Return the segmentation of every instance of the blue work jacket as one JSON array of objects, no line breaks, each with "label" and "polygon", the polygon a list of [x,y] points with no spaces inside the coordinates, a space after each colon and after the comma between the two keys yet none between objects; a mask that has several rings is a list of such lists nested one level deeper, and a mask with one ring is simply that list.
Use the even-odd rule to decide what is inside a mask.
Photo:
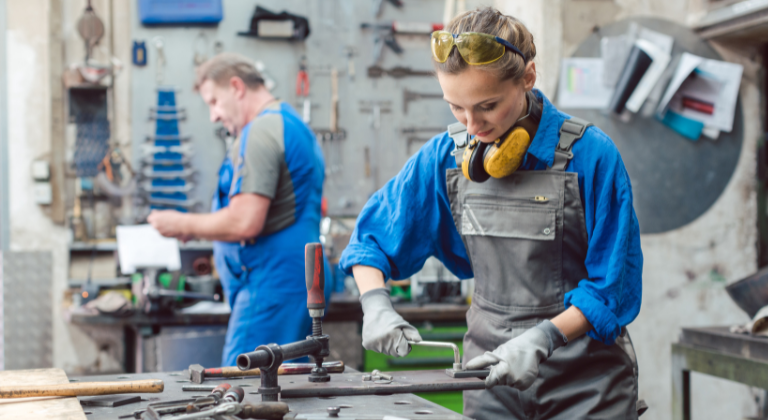
[{"label": "blue work jacket", "polygon": [[[565,308],[574,305],[580,309],[593,327],[588,336],[611,345],[622,328],[634,320],[640,310],[642,286],[642,256],[638,221],[633,208],[631,184],[619,152],[610,138],[597,127],[590,127],[572,149],[574,156],[566,168],[566,172],[576,172],[585,213],[589,245],[585,262],[589,277],[564,296]],[[454,223],[446,190],[446,170],[456,168],[453,152],[454,144],[447,132],[433,138],[408,160],[401,172],[371,197],[361,212],[349,244],[340,261],[341,268],[349,275],[354,265],[367,265],[381,270],[385,278],[404,279],[419,271],[428,257],[435,256],[456,276],[465,279],[474,277],[466,250]],[[543,101],[543,110],[539,128],[527,151],[519,170],[544,170],[552,165],[561,123],[569,117],[558,109],[539,91],[535,89],[536,96]]]}]

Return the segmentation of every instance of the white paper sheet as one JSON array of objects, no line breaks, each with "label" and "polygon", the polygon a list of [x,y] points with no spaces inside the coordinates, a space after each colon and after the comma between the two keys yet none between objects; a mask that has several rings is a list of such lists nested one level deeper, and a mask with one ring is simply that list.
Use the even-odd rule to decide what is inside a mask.
[{"label": "white paper sheet", "polygon": [[722,84],[717,100],[713,102],[715,106],[714,115],[705,117],[700,115],[695,118],[711,128],[726,132],[732,131],[736,103],[743,70],[743,66],[718,60],[707,59],[688,53],[683,53],[674,75],[657,109],[657,114],[662,117],[676,93],[692,72],[696,69],[716,77]]},{"label": "white paper sheet", "polygon": [[116,231],[120,266],[122,274],[133,274],[137,268],[165,268],[171,271],[180,269],[181,265],[178,241],[172,238],[166,238],[150,225],[117,226]]},{"label": "white paper sheet", "polygon": [[613,90],[604,86],[602,81],[603,63],[602,58],[568,58],[562,60],[561,71],[559,80],[558,99],[558,106],[564,108],[592,108],[603,109],[608,106]]},{"label": "white paper sheet", "polygon": [[[651,65],[643,76],[633,92],[628,99],[624,107],[634,113],[638,112],[649,95],[658,82],[669,63],[671,58],[668,52],[656,45],[656,44],[644,39],[638,39],[635,44],[649,55],[653,61]],[[671,44],[669,48],[671,51]]]}]

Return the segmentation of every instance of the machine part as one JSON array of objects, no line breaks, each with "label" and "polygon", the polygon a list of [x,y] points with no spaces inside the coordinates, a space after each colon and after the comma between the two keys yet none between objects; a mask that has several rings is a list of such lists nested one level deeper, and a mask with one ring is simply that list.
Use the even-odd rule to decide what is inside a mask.
[{"label": "machine part", "polygon": [[433,76],[436,74],[432,71],[425,71],[413,70],[409,67],[398,66],[388,69],[376,65],[368,67],[367,72],[368,78],[380,78],[386,75],[396,79],[398,79],[410,76]]},{"label": "machine part", "polygon": [[392,376],[379,371],[379,370],[374,369],[371,374],[372,377],[378,377],[381,379],[383,379],[391,381],[393,380],[393,377]]},{"label": "machine part", "polygon": [[147,380],[112,382],[94,382],[72,383],[61,385],[10,386],[0,386],[0,398],[18,398],[35,397],[58,396],[84,396],[107,395],[131,393],[158,393],[162,392],[164,388],[164,384],[162,380],[147,379]]},{"label": "machine part", "polygon": [[327,383],[317,383],[296,381],[292,383],[283,384],[280,394],[281,399],[295,398],[366,395],[383,395],[429,392],[476,390],[486,389],[483,379],[473,378],[451,378],[442,370],[428,370],[426,371],[399,371],[394,373],[393,382],[381,383],[361,381],[360,374],[356,373],[334,375],[334,381]]},{"label": "machine part", "polygon": [[196,275],[206,275],[211,274],[212,270],[211,258],[207,256],[201,256],[192,261],[192,266],[193,270]]},{"label": "machine part", "polygon": [[278,370],[283,360],[306,356],[312,356],[315,361],[315,366],[312,370],[308,379],[312,383],[323,383],[331,381],[327,370],[323,365],[324,358],[330,356],[329,336],[322,334],[322,318],[325,306],[324,288],[325,284],[323,251],[321,243],[310,243],[305,246],[305,278],[308,295],[307,302],[309,313],[313,320],[313,334],[303,341],[285,344],[281,346],[273,343],[257,347],[254,352],[240,354],[236,360],[238,368],[242,370],[261,368],[261,386],[258,391],[262,396],[262,401],[277,401],[281,389],[278,383],[277,376]]},{"label": "machine part", "polygon": [[91,5],[91,1],[88,0],[87,6],[82,16],[77,23],[78,32],[85,42],[86,55],[85,60],[86,64],[92,56],[93,47],[96,46],[103,36],[105,31],[103,22],[101,20],[95,13]]},{"label": "machine part", "polygon": [[[208,378],[226,378],[252,376],[260,376],[261,369],[241,370],[236,367],[210,368],[206,369],[198,364],[190,365],[188,372],[190,380],[195,383],[202,383]],[[316,365],[313,363],[284,363],[278,369],[277,374],[282,375],[309,374]],[[342,373],[345,369],[345,364],[341,361],[323,362],[323,367],[330,373]]]},{"label": "machine part", "polygon": [[[323,359],[330,354],[327,344],[328,340],[328,335],[323,335],[322,328],[322,318],[324,315],[325,301],[324,290],[325,282],[323,249],[321,243],[310,243],[305,246],[305,278],[308,295],[307,301],[307,305],[312,322],[312,336],[307,338],[321,341],[327,343],[319,353],[314,355],[316,366],[312,370],[308,379],[311,382],[327,382],[331,380],[327,370],[323,365]],[[332,77],[332,80],[337,79],[337,75]],[[332,74],[337,73],[334,67]],[[331,131],[335,130],[334,126]]]},{"label": "machine part", "polygon": [[461,355],[458,347],[455,343],[449,342],[422,341],[417,342],[413,341],[408,341],[408,345],[418,345],[428,347],[434,347],[449,348],[453,350],[454,358],[453,366],[453,370],[458,372],[463,370],[461,363]]},{"label": "machine part", "polygon": [[[212,408],[193,413],[189,413],[173,417],[174,420],[185,420],[200,419],[217,416],[228,415],[238,415],[243,411],[243,407],[239,403],[229,402],[212,407]],[[148,409],[146,414],[150,412],[151,408]]]},{"label": "machine part", "polygon": [[430,99],[443,99],[443,93],[429,93],[417,92],[405,89],[403,91],[403,114],[408,114],[408,104],[413,101],[417,100]]},{"label": "machine part", "polygon": [[372,375],[370,374],[364,374],[366,375],[362,375],[362,380],[365,381],[372,381],[373,379]]},{"label": "machine part", "polygon": [[243,401],[244,395],[244,391],[242,387],[235,387],[228,390],[222,399],[223,401],[228,402],[234,402],[239,403]]},{"label": "machine part", "polygon": [[328,417],[337,418],[339,417],[340,407],[334,407],[327,407]]}]

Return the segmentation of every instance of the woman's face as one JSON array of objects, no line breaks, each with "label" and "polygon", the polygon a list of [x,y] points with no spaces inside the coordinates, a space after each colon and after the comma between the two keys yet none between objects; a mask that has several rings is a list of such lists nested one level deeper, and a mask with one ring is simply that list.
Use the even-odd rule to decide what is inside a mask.
[{"label": "woman's face", "polygon": [[475,136],[479,141],[490,143],[502,136],[527,111],[525,93],[534,87],[536,76],[534,63],[529,63],[523,80],[516,82],[509,80],[501,81],[491,72],[483,70],[475,66],[470,66],[464,71],[458,74],[448,74],[437,71],[437,77],[444,94],[444,100],[449,103],[451,110],[458,121],[467,126],[468,133]]}]

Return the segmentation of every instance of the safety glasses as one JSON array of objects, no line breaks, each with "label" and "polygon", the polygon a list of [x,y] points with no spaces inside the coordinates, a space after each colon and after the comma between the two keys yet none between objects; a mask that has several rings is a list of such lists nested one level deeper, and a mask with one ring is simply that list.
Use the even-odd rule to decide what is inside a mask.
[{"label": "safety glasses", "polygon": [[442,63],[446,62],[454,46],[457,48],[464,61],[471,65],[480,65],[492,63],[500,59],[504,55],[506,48],[519,55],[527,63],[525,56],[520,50],[506,40],[489,34],[473,32],[468,32],[457,34],[453,34],[446,31],[436,31],[431,34],[431,46],[433,57],[437,62]]}]

